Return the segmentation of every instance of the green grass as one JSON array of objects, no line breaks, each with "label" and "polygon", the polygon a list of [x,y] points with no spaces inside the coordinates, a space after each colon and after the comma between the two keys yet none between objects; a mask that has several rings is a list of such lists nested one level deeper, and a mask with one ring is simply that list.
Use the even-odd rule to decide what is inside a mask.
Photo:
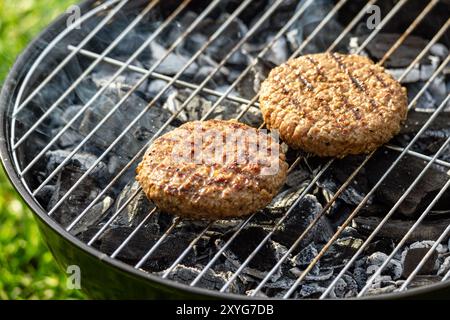
[{"label": "green grass", "polygon": [[[10,184],[0,166],[0,299],[79,299],[85,296],[78,290],[70,290],[66,288],[66,276],[58,267],[43,242],[31,213]],[[0,84],[2,83],[15,58],[32,38],[44,28],[49,22],[75,2],[74,0],[0,0]]]}]

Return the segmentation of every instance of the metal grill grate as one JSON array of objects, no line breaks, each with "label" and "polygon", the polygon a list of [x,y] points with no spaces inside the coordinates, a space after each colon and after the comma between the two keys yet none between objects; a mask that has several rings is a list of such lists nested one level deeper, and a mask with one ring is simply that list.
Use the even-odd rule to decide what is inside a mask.
[{"label": "metal grill grate", "polygon": [[[245,108],[235,119],[241,119],[252,106],[258,106],[258,95],[249,100],[234,94],[233,90],[245,77],[256,63],[258,58],[263,58],[278,39],[287,33],[292,25],[302,16],[313,1],[305,1],[269,42],[265,44],[257,56],[242,72],[225,92],[209,88],[208,84],[215,74],[221,70],[236,51],[262,27],[284,1],[278,0],[269,8],[214,68],[200,84],[184,81],[182,75],[205,51],[212,42],[221,37],[228,26],[251,4],[251,0],[243,1],[225,21],[175,75],[167,75],[156,71],[159,65],[185,40],[191,36],[192,32],[220,4],[221,0],[212,1],[169,47],[164,55],[147,68],[135,63],[136,58],[187,8],[191,1],[185,0],[165,19],[125,62],[108,56],[116,46],[158,6],[159,0],[150,1],[102,53],[98,53],[85,49],[85,45],[116,16],[129,1],[110,0],[84,15],[79,24],[100,13],[107,13],[98,25],[77,45],[68,45],[66,58],[30,93],[24,96],[33,75],[39,68],[40,64],[62,39],[73,32],[77,32],[77,25],[72,25],[52,41],[33,65],[22,84],[16,100],[12,116],[11,141],[14,162],[19,175],[33,198],[41,191],[83,147],[89,144],[93,136],[124,103],[148,78],[164,80],[166,84],[146,106],[131,123],[124,125],[123,131],[103,152],[47,213],[51,216],[65,202],[96,167],[111,151],[150,108],[156,108],[165,93],[173,86],[190,89],[191,93],[178,110],[109,182],[86,208],[80,208],[80,213],[65,229],[70,232],[83,218],[140,159],[147,148],[174,120],[181,111],[201,92],[218,98],[203,119],[208,119],[224,100],[245,104]],[[398,207],[434,163],[450,168],[450,163],[438,158],[450,142],[449,137],[434,156],[430,156],[410,150],[420,136],[446,106],[450,98],[449,94],[431,115],[422,128],[405,148],[390,144],[386,147],[398,152],[398,157],[340,226],[318,254],[300,274],[283,298],[290,298],[294,292],[341,234],[345,227],[349,225],[395,167],[406,154],[425,160],[427,165],[345,265],[322,294],[321,299],[329,297],[334,287],[379,232]],[[138,81],[109,111],[53,171],[37,187],[32,188],[25,178],[59,139],[123,72],[132,72],[139,76]],[[26,141],[33,138],[38,128],[78,86],[97,65],[105,63],[119,68],[112,77],[50,140],[30,162],[21,165],[17,153]],[[21,135],[17,135],[18,117],[49,82],[76,56],[88,57],[92,62],[52,105]],[[360,164],[348,177],[318,215],[251,292],[250,296],[256,296],[277,270],[313,228],[373,156],[373,152],[364,158]],[[298,204],[315,186],[317,182],[336,160],[332,159],[323,165],[286,213],[279,218],[268,233],[241,264],[219,291],[226,292]],[[373,282],[381,273],[411,234],[423,220],[450,185],[450,179],[447,182],[380,266],[368,280],[358,296],[365,295]],[[236,230],[208,262],[195,279],[189,283],[195,287],[246,226],[250,225],[257,213],[241,221]],[[401,45],[431,11],[439,1],[431,0],[378,63],[383,64]],[[339,0],[316,28],[301,44],[290,58],[301,55],[306,47],[339,12],[349,0]],[[357,49],[355,53],[361,53],[383,28],[390,21],[398,15],[408,0],[400,0],[384,17],[380,23]],[[369,6],[376,4],[378,0],[369,0],[354,17],[328,48],[327,52],[332,52],[365,15]],[[450,23],[449,18],[401,75],[401,81],[439,40],[448,30]],[[90,246],[108,230],[119,215],[142,190],[138,189],[122,204],[87,242]],[[177,217],[159,239],[150,247],[134,267],[138,269],[146,262],[183,219]],[[170,266],[160,275],[166,279],[172,270],[186,257],[196,244],[215,222],[210,222],[189,244]],[[449,225],[398,290],[405,290],[436,248],[447,236],[450,231]],[[109,256],[114,259],[131,242],[138,232],[155,213],[153,208]],[[448,56],[434,72],[407,107],[412,108],[434,79],[444,71],[450,59]],[[290,171],[306,159],[302,154],[291,164]],[[450,275],[449,271],[441,280],[446,281]]]}]

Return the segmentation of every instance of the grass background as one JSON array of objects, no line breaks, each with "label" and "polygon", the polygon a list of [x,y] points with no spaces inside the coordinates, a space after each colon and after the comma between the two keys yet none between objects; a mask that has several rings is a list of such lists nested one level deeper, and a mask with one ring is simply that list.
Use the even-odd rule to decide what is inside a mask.
[{"label": "grass background", "polygon": [[[2,167],[0,165],[0,299],[76,299],[85,298],[79,290],[70,290],[66,288],[66,276],[58,267],[42,240],[31,213],[15,191],[7,179]],[[56,17],[77,1],[73,0],[0,0],[0,84],[2,83],[16,57],[32,38]]]}]

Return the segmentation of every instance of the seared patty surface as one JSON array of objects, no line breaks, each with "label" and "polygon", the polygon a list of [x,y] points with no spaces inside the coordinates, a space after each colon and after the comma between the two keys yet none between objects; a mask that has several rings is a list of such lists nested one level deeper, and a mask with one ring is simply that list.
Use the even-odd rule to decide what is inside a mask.
[{"label": "seared patty surface", "polygon": [[302,56],[291,60],[273,69],[261,86],[260,97],[260,107],[268,128],[278,130],[282,139],[290,146],[321,156],[332,156],[343,157],[349,154],[367,153],[375,149],[389,140],[399,131],[407,112],[407,99],[406,90],[392,76],[385,72],[383,67],[375,64],[368,58],[356,55],[346,55],[335,53],[322,53]]},{"label": "seared patty surface", "polygon": [[270,202],[284,183],[286,178],[288,165],[277,141],[272,137],[264,132],[235,121],[210,120],[189,122],[155,140],[149,148],[137,168],[137,179],[146,194],[161,210],[184,217],[214,219],[243,216],[263,208]]}]

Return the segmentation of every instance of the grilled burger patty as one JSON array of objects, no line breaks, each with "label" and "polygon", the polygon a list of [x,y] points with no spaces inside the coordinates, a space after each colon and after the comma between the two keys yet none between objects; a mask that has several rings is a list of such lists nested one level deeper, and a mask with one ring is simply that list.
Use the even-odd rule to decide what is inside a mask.
[{"label": "grilled burger patty", "polygon": [[392,138],[400,130],[401,122],[406,118],[407,108],[407,99],[406,90],[390,75],[385,72],[383,67],[376,65],[368,58],[356,55],[346,55],[335,53],[322,53],[307,55],[293,59],[273,69],[261,86],[260,97],[260,107],[268,128],[278,130],[282,139],[293,148],[300,148],[308,152],[321,156],[332,156],[343,157],[349,154],[358,154],[372,151]]},{"label": "grilled burger patty", "polygon": [[263,208],[269,203],[284,183],[286,178],[288,165],[277,141],[264,132],[235,121],[210,120],[189,122],[155,140],[149,148],[137,168],[137,179],[147,196],[151,200],[163,211],[185,217],[214,219],[243,216]]}]

